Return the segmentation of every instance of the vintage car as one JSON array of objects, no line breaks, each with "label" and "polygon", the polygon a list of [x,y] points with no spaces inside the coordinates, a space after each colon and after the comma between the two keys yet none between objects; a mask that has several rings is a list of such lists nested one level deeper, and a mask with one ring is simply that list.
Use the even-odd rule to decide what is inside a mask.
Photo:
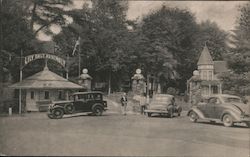
[{"label": "vintage car", "polygon": [[250,105],[242,102],[241,98],[237,96],[231,95],[221,94],[219,95],[214,95],[207,98],[201,99],[201,100],[198,104],[191,107],[191,108],[188,112],[189,119],[193,122],[195,122],[199,119],[209,120],[211,122],[215,122],[222,121],[224,125],[224,126],[229,127],[234,125],[234,123],[242,122],[246,124],[249,128],[250,124]]},{"label": "vintage car", "polygon": [[178,116],[180,116],[182,109],[180,106],[176,105],[174,96],[173,95],[163,94],[155,94],[151,102],[147,108],[144,112],[149,116],[147,117],[151,117],[152,114],[167,115],[171,118],[177,115]]},{"label": "vintage car", "polygon": [[52,104],[49,105],[48,112],[47,114],[49,118],[54,119],[58,119],[62,118],[64,114],[71,114],[83,112],[88,112],[93,114],[97,116],[101,116],[103,112],[103,111],[107,110],[107,101],[104,101],[103,98],[103,94],[100,92],[96,92],[92,91],[94,92],[79,92],[75,93],[71,96],[71,100],[63,101],[53,101]]}]

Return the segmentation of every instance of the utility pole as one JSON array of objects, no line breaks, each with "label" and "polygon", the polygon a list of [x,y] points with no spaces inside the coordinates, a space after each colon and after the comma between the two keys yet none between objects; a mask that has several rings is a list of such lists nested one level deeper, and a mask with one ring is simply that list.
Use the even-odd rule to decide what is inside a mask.
[{"label": "utility pole", "polygon": [[149,103],[149,74],[147,74],[147,89],[146,87],[147,91],[146,92],[147,94],[146,99],[147,97],[146,102]]},{"label": "utility pole", "polygon": [[78,39],[79,43],[79,47],[78,58],[78,73],[80,79],[81,71],[81,41],[80,34]]}]

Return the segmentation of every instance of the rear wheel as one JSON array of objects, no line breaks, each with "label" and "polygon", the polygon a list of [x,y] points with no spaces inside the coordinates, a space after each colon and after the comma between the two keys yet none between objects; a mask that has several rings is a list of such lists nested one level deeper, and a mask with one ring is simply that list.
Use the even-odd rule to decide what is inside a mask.
[{"label": "rear wheel", "polygon": [[233,119],[231,115],[229,114],[225,114],[222,119],[224,126],[229,127],[233,126]]},{"label": "rear wheel", "polygon": [[250,128],[250,122],[245,122],[247,127]]},{"label": "rear wheel", "polygon": [[194,111],[191,111],[189,114],[189,118],[191,122],[197,122],[198,116]]},{"label": "rear wheel", "polygon": [[53,113],[53,117],[57,119],[61,119],[63,117],[64,113],[62,109],[58,108],[59,109],[54,109],[52,113]]},{"label": "rear wheel", "polygon": [[94,115],[99,116],[101,116],[103,112],[103,108],[99,106],[95,106],[97,107],[94,107],[93,111]]}]

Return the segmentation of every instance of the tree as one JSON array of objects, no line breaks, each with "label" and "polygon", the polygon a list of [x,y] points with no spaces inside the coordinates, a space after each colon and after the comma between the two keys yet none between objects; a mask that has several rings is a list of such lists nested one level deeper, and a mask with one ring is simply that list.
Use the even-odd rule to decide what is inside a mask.
[{"label": "tree", "polygon": [[[49,34],[53,34],[51,30],[50,31],[50,26],[54,25],[58,25],[61,26],[65,24],[66,20],[67,11],[64,9],[68,6],[73,3],[69,0],[29,0],[28,2],[24,2],[27,8],[32,8],[30,14],[27,15],[27,18],[30,18],[30,29],[33,30],[34,30],[34,34],[37,35],[39,31],[43,30],[45,33]],[[38,25],[39,26],[35,29],[34,25]],[[30,11],[29,9],[27,10]]]},{"label": "tree", "polygon": [[[108,80],[110,87],[111,85],[111,76],[116,75],[116,73],[122,69],[126,46],[123,41],[126,37],[128,32],[127,26],[126,13],[128,5],[126,1],[120,1],[108,0],[100,1],[92,0],[92,8],[85,5],[82,10],[73,10],[68,14],[73,18],[74,26],[67,27],[63,28],[62,33],[54,38],[59,42],[58,38],[65,38],[60,41],[63,41],[70,39],[71,41],[67,43],[74,43],[74,40],[80,36],[82,40],[80,46],[81,44],[81,52],[80,52],[83,56],[82,60],[86,61],[87,60],[89,64],[84,64],[90,68],[89,72],[93,71],[93,75],[98,75],[95,77],[101,79],[103,78]],[[112,85],[117,86],[117,83]],[[66,37],[71,37],[67,39]]]},{"label": "tree", "polygon": [[235,72],[239,74],[241,74],[249,71],[250,69],[249,57],[250,55],[250,21],[250,4],[248,1],[246,4],[239,7],[239,10],[240,14],[236,21],[237,23],[236,29],[232,32],[234,33],[232,36],[231,44],[233,44],[233,47],[231,48],[231,52],[228,57],[229,63],[230,68]]},{"label": "tree", "polygon": [[231,70],[231,72],[226,73],[219,77],[223,80],[223,89],[225,93],[234,94],[241,96],[249,95],[250,93],[250,76],[249,72],[250,68],[250,58],[249,60],[250,52],[250,19],[250,3],[248,2],[243,5],[239,7],[239,10],[240,14],[236,21],[237,25],[234,31],[233,32],[231,42],[232,48],[231,46],[230,52],[227,56],[228,63],[229,67]]},{"label": "tree", "polygon": [[208,20],[202,22],[197,26],[199,26],[199,30],[196,35],[195,45],[196,49],[196,51],[200,51],[203,49],[205,42],[208,47],[212,56],[213,60],[223,60],[223,58],[228,52],[228,47],[227,43],[228,39],[228,33],[227,33],[218,27],[218,25],[214,22]]},{"label": "tree", "polygon": [[[28,26],[28,22],[26,18],[23,16],[26,14],[26,10],[21,5],[15,1],[13,1],[3,0],[1,4],[2,5],[1,16],[1,25],[2,31],[0,35],[5,40],[1,40],[1,58],[3,61],[3,66],[0,68],[5,67],[11,73],[14,78],[12,78],[16,81],[19,77],[19,72],[18,74],[19,69],[20,61],[21,49],[23,50],[24,54],[30,54],[29,50],[33,49],[32,42],[35,38],[33,34],[30,30]],[[3,75],[3,73],[0,74],[1,75]]]},{"label": "tree", "polygon": [[164,6],[161,8],[144,17],[142,25],[142,32],[145,36],[147,40],[147,45],[143,45],[148,49],[140,52],[146,57],[145,60],[147,62],[147,66],[148,67],[144,68],[154,72],[156,76],[161,83],[170,83],[171,80],[182,79],[187,79],[186,76],[184,78],[181,70],[184,66],[186,70],[189,69],[192,62],[191,56],[193,56],[195,52],[193,50],[193,43],[192,43],[195,39],[195,34],[197,31],[197,25],[193,16],[189,11],[176,8],[171,8]]}]

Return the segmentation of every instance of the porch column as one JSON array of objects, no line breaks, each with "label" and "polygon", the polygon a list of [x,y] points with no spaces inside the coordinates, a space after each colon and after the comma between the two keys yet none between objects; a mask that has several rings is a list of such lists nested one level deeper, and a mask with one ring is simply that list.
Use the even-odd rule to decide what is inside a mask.
[{"label": "porch column", "polygon": [[209,91],[208,95],[211,96],[211,84],[209,84]]}]

